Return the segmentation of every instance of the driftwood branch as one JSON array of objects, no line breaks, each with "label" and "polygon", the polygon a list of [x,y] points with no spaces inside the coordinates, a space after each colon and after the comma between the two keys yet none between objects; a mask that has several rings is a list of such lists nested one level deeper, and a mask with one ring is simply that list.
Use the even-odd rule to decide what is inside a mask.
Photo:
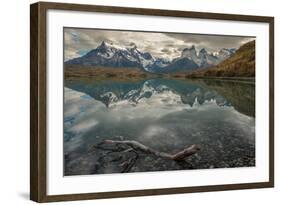
[{"label": "driftwood branch", "polygon": [[173,160],[178,161],[184,160],[185,158],[194,154],[202,148],[200,146],[195,144],[188,147],[174,154],[171,154],[163,152],[158,151],[151,148],[145,145],[133,140],[106,140],[102,143],[109,144],[113,144],[120,145],[124,144],[130,146],[131,148],[140,150],[147,153],[153,154],[156,156],[165,158]]}]

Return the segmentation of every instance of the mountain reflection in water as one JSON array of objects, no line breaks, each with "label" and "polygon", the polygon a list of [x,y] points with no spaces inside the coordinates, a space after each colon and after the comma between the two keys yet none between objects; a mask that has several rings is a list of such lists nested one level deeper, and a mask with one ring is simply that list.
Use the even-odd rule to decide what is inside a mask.
[{"label": "mountain reflection in water", "polygon": [[69,80],[65,82],[64,95],[64,175],[73,175],[115,173],[121,172],[120,163],[130,157],[126,154],[114,153],[97,149],[92,150],[92,145],[107,139],[116,139],[121,136],[127,140],[135,140],[157,150],[170,153],[174,153],[189,145],[198,144],[202,145],[202,150],[182,162],[177,162],[156,157],[142,152],[130,172],[175,170],[255,166],[255,84],[247,82],[236,82],[213,80],[186,80],[152,79],[138,82],[118,82],[106,81],[100,82],[77,80]]}]

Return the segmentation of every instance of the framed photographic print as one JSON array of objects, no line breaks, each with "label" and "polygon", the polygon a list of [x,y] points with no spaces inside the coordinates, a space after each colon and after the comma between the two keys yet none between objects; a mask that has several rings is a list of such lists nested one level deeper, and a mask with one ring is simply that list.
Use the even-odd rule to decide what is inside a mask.
[{"label": "framed photographic print", "polygon": [[39,2],[31,5],[30,31],[31,91],[30,115],[31,119],[30,183],[31,201],[44,202],[184,193],[274,187],[274,17],[163,10]]}]

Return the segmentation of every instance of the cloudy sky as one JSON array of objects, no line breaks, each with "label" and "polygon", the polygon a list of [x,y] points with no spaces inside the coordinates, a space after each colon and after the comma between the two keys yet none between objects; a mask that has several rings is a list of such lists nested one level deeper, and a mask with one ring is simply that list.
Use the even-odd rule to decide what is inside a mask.
[{"label": "cloudy sky", "polygon": [[222,48],[239,48],[243,44],[255,38],[243,37],[209,35],[187,34],[163,33],[140,32],[122,31],[101,30],[91,29],[84,29],[64,28],[64,48],[65,60],[67,60],[84,55],[84,54],[100,45],[103,40],[114,45],[125,47],[131,47],[135,44],[140,51],[150,52],[154,57],[162,57],[171,59],[180,56],[182,50],[187,47],[193,46],[194,44],[198,52],[201,48],[205,48],[209,52],[216,52]]}]

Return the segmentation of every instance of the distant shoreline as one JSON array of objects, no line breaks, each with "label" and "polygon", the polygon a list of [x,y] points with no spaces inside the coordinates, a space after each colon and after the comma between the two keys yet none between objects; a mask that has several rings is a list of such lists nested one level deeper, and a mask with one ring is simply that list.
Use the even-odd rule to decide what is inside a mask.
[{"label": "distant shoreline", "polygon": [[249,82],[255,83],[255,77],[222,77],[210,76],[206,76],[204,77],[187,77],[187,79],[208,79],[219,80],[234,81]]},{"label": "distant shoreline", "polygon": [[115,79],[122,80],[126,80],[130,81],[135,80],[139,80],[155,78],[179,79],[207,79],[222,80],[233,81],[250,82],[255,83],[255,77],[238,77],[216,76],[193,76],[188,73],[176,73],[162,74],[150,73],[146,71],[143,71],[138,68],[120,68],[98,67],[87,66],[71,65],[64,65],[64,75],[65,79],[78,78],[90,78],[102,80],[117,80]]}]

